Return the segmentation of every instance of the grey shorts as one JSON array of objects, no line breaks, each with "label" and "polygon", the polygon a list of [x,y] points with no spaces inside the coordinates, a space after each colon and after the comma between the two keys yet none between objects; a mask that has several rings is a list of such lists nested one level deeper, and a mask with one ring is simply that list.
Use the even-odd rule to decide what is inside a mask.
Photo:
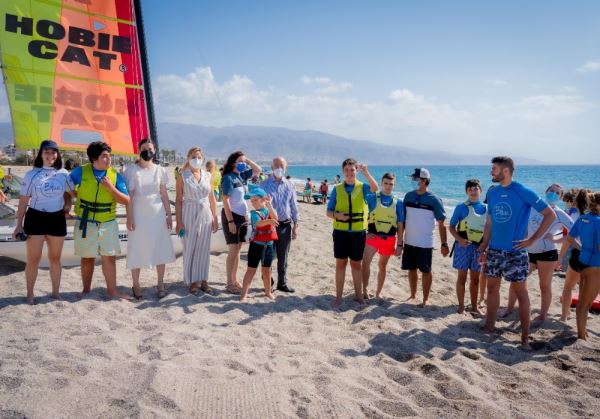
[{"label": "grey shorts", "polygon": [[485,273],[487,277],[492,277],[503,278],[507,281],[512,282],[521,282],[527,279],[529,268],[529,259],[527,250],[509,251],[490,249],[487,252],[485,268]]}]

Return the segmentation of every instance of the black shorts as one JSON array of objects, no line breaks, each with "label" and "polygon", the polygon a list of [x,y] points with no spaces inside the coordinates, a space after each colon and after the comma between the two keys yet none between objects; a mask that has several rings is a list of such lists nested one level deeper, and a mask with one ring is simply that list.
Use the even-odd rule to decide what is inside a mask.
[{"label": "black shorts", "polygon": [[265,245],[256,243],[257,242],[251,242],[249,246],[248,253],[248,268],[258,268],[259,263],[263,265],[261,267],[270,268],[273,260],[274,249],[274,245],[272,244]]},{"label": "black shorts", "polygon": [[528,253],[529,261],[529,263],[533,264],[537,264],[538,260],[540,262],[551,262],[558,261],[558,252],[555,248],[554,250],[552,250],[540,253]]},{"label": "black shorts", "polygon": [[334,257],[337,259],[345,259],[349,258],[353,261],[361,261],[363,258],[366,240],[366,232],[352,232],[337,230],[334,229],[333,233],[334,253]]},{"label": "black shorts", "polygon": [[401,270],[415,270],[417,269],[423,273],[427,273],[431,272],[433,249],[431,248],[425,248],[417,247],[405,244],[403,250]]},{"label": "black shorts", "polygon": [[225,214],[225,210],[223,209],[221,214],[222,218],[222,225],[223,231],[225,238],[227,244],[236,244],[241,243],[246,241],[245,239],[247,232],[247,221],[245,217],[232,212],[233,220],[236,226],[237,230],[235,234],[231,233],[229,229],[230,224],[227,219]]},{"label": "black shorts", "polygon": [[580,251],[581,250],[574,247],[573,246],[571,253],[571,255],[569,261],[569,265],[574,271],[579,273],[580,272],[584,269],[588,267],[588,265],[584,264],[583,263],[579,261]]},{"label": "black shorts", "polygon": [[67,233],[65,214],[63,210],[55,212],[44,212],[29,208],[25,214],[24,223],[24,230],[27,235],[46,235],[60,237],[65,237]]}]

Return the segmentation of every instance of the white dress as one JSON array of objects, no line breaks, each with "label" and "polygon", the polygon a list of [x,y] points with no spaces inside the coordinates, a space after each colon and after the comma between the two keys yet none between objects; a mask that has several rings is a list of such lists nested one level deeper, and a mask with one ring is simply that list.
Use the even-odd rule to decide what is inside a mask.
[{"label": "white dress", "polygon": [[129,232],[127,246],[127,258],[126,265],[128,269],[149,268],[159,265],[169,263],[175,260],[174,250],[169,231],[166,224],[166,215],[160,193],[160,185],[168,183],[168,176],[165,169],[157,164],[145,170],[135,163],[127,167],[124,174],[125,179],[132,202],[134,231]]},{"label": "white dress", "polygon": [[205,171],[201,170],[201,178],[197,182],[191,170],[182,170],[181,175],[184,186],[183,195],[182,216],[185,232],[182,240],[184,249],[183,258],[184,283],[188,285],[194,282],[208,280],[210,260],[210,248],[212,229],[212,213],[210,208],[209,195],[213,192],[209,174]]}]

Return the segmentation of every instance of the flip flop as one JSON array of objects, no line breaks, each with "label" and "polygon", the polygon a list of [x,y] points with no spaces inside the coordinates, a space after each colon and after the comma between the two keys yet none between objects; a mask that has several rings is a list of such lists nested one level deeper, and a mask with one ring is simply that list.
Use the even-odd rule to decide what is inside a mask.
[{"label": "flip flop", "polygon": [[160,299],[161,299],[167,296],[167,294],[168,294],[166,290],[162,289],[163,290],[158,290],[157,295],[159,300]]}]

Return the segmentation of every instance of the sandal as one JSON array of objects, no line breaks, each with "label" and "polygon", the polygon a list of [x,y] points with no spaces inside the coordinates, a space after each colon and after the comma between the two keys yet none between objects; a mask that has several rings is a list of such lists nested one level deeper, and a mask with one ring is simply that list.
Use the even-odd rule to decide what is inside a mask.
[{"label": "sandal", "polygon": [[206,283],[202,283],[204,284],[201,284],[200,289],[206,294],[208,294],[213,295],[213,291],[211,287]]},{"label": "sandal", "polygon": [[167,296],[167,291],[164,289],[159,289],[157,293],[158,300],[159,299],[161,299]]},{"label": "sandal", "polygon": [[189,290],[190,294],[195,295],[199,294],[198,293],[198,287],[196,283],[193,283],[189,286]]},{"label": "sandal", "polygon": [[234,286],[228,286],[225,288],[225,292],[231,294],[239,294],[241,293],[241,289]]},{"label": "sandal", "polygon": [[133,296],[136,301],[141,301],[143,298],[143,294],[140,293],[139,295],[136,294],[135,289],[134,287],[131,287]]}]

